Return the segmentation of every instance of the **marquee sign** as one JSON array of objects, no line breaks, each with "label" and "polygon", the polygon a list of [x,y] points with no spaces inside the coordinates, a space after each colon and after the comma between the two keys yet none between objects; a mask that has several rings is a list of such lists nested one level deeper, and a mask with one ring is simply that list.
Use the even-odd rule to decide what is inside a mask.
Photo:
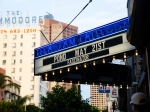
[{"label": "marquee sign", "polygon": [[84,32],[62,40],[55,42],[54,43],[43,46],[36,49],[35,50],[35,59],[49,55],[69,49],[74,48],[74,47],[84,45],[86,43],[88,43],[103,39],[111,36],[119,34],[123,32],[126,32],[129,27],[128,20],[128,18],[123,18],[123,19],[107,24]]},{"label": "marquee sign", "polygon": [[90,30],[74,36],[58,41],[54,43],[43,46],[35,49],[35,54],[34,52],[35,58],[35,64],[34,70],[35,68],[35,74],[45,73],[46,72],[55,70],[79,64],[84,63],[102,58],[120,53],[136,49],[135,48],[135,47],[129,44],[126,38],[126,32],[129,26],[128,25],[128,18],[123,18],[125,19],[122,19],[106,25]]},{"label": "marquee sign", "polygon": [[35,59],[35,74],[37,74],[63,68],[66,67],[83,63],[94,60],[109,56],[119,53],[124,52],[135,49],[135,47],[131,45],[127,42],[126,35],[126,33],[121,33],[123,34],[119,34],[115,36],[113,36],[108,38],[93,42],[77,47],[76,47],[72,49],[68,49],[68,50],[57,53],[47,56],[37,59]]}]

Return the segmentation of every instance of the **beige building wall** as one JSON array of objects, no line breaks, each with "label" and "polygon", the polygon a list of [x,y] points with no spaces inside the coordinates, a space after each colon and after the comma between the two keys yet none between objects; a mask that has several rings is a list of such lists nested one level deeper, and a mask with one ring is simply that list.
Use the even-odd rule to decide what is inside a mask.
[{"label": "beige building wall", "polygon": [[35,92],[35,85],[38,86],[36,85],[40,86],[40,84],[35,82],[39,82],[34,80],[34,49],[42,45],[48,44],[47,43],[47,41],[41,35],[41,31],[40,33],[41,28],[40,26],[30,27],[22,26],[24,27],[20,27],[2,28],[1,26],[0,31],[0,55],[0,66],[4,69],[6,70],[6,75],[13,77],[11,78],[20,82],[22,87],[21,88],[20,95],[22,96],[29,95],[33,98],[32,99],[31,103],[33,103],[39,106],[39,102],[33,97],[37,95],[39,98],[40,94],[40,90],[37,92]]},{"label": "beige building wall", "polygon": [[91,105],[95,106],[102,110],[102,109],[106,109],[107,105],[108,105],[106,99],[106,94],[100,94],[98,91],[98,85],[91,85],[90,88],[90,92],[91,100],[90,98],[91,102]]}]

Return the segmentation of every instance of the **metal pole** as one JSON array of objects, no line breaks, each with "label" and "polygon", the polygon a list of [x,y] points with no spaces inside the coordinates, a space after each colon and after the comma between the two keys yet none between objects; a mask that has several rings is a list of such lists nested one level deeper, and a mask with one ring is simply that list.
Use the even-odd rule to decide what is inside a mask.
[{"label": "metal pole", "polygon": [[148,53],[147,47],[145,50],[146,54],[146,60],[147,68],[148,80],[148,85],[149,85],[148,87],[149,91],[148,89],[149,93],[149,102],[150,100],[150,79],[149,66]]}]

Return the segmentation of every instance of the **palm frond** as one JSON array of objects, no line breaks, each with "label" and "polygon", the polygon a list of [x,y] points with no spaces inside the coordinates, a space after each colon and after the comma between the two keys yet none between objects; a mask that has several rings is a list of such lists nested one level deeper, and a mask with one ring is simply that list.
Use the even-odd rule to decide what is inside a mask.
[{"label": "palm frond", "polygon": [[28,99],[30,102],[31,98],[29,95],[27,95],[23,97],[19,97],[16,101],[16,104],[19,105],[24,105]]}]

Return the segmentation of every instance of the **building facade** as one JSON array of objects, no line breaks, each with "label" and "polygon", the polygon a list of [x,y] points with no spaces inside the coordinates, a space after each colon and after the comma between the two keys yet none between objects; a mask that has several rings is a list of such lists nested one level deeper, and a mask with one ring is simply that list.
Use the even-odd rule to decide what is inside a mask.
[{"label": "building facade", "polygon": [[[52,19],[54,18],[47,16],[46,15],[40,24],[35,26],[30,25],[26,26],[2,27],[0,27],[0,44],[1,42],[0,52],[1,56],[0,57],[0,66],[4,69],[6,70],[6,75],[10,76],[14,80],[18,80],[21,84],[21,89],[20,94],[21,96],[30,95],[31,97],[31,102],[29,103],[33,103],[37,106],[40,106],[40,95],[41,95],[45,96],[47,91],[48,91],[49,86],[49,82],[43,81],[42,80],[40,76],[36,77],[34,77],[34,49],[49,43],[50,42],[67,26],[67,24],[57,21]],[[77,34],[78,28],[74,26],[70,25],[65,31],[65,33],[63,33],[54,41],[59,40],[65,38],[69,36]]]},{"label": "building facade", "polygon": [[[50,42],[61,40],[61,39],[69,37],[73,35],[76,35],[78,32],[78,27],[71,25],[69,25],[65,30],[65,28],[68,24],[55,20],[54,20],[50,18],[44,18],[43,23],[42,25],[41,23],[42,30],[46,37],[49,38]],[[58,37],[57,38],[57,39],[54,38]]]},{"label": "building facade", "polygon": [[91,100],[90,98],[91,104],[92,105],[97,107],[101,110],[106,109],[108,105],[107,101],[106,100],[106,94],[99,93],[98,88],[100,86],[96,85],[90,85],[90,92]]},{"label": "building facade", "polygon": [[[38,100],[40,96],[41,95],[39,94],[44,95],[45,93],[35,91],[35,87],[38,86],[40,87],[41,84],[47,85],[45,87],[46,92],[48,90],[47,83],[48,82],[39,82],[41,79],[40,77],[36,78],[34,76],[34,48],[47,44],[47,43],[46,39],[41,36],[41,32],[39,31],[41,28],[40,26],[36,26],[30,27],[22,26],[24,27],[20,27],[2,28],[1,26],[0,31],[1,29],[0,36],[0,41],[1,45],[0,50],[1,53],[0,64],[1,67],[6,70],[6,75],[10,76],[14,80],[16,80],[20,82],[22,87],[20,93],[21,96],[30,95],[32,98],[31,103],[33,103],[37,105],[38,107],[39,103],[38,101],[37,103],[37,98],[34,98],[34,96],[38,96]],[[40,80],[39,81],[35,81],[38,80]]]}]

